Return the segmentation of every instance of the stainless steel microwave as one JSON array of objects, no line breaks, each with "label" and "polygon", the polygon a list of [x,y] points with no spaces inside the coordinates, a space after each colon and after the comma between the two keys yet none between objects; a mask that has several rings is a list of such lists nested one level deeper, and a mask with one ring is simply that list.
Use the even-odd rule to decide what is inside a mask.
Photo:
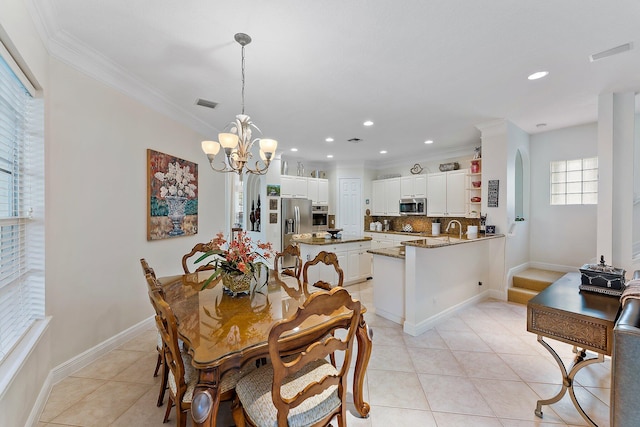
[{"label": "stainless steel microwave", "polygon": [[427,204],[427,200],[424,198],[413,198],[411,199],[400,199],[399,204],[399,211],[400,215],[426,215]]}]

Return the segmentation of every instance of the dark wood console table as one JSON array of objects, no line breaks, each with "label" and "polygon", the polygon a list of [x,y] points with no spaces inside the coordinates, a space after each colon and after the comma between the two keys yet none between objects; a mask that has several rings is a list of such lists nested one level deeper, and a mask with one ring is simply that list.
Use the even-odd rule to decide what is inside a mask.
[{"label": "dark wood console table", "polygon": [[[572,401],[577,410],[590,426],[596,426],[577,401],[573,387],[574,377],[581,368],[590,364],[604,361],[604,356],[612,355],[613,337],[613,330],[620,307],[619,298],[590,292],[579,291],[580,273],[568,273],[529,301],[527,307],[527,330],[538,335],[537,341],[548,350],[557,362],[563,378],[562,388],[557,395],[549,399],[538,400],[535,414],[542,419],[542,406],[558,402],[568,390]],[[545,337],[564,342],[574,346],[575,359],[569,371],[553,348],[543,339]],[[596,357],[587,358],[586,349],[597,353]]]}]

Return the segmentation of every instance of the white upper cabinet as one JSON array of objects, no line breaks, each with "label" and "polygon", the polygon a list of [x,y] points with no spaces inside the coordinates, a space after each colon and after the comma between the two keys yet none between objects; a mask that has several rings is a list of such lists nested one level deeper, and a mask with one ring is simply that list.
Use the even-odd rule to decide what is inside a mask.
[{"label": "white upper cabinet", "polygon": [[308,199],[311,199],[313,204],[320,205],[328,205],[329,195],[329,187],[327,179],[313,178],[307,178]]},{"label": "white upper cabinet", "polygon": [[372,214],[382,216],[399,216],[399,201],[401,197],[400,190],[401,185],[400,178],[390,178],[392,179],[376,180],[372,182],[372,196],[373,200],[372,207]]},{"label": "white upper cabinet", "polygon": [[281,175],[281,197],[286,198],[308,198],[307,177]]},{"label": "white upper cabinet", "polygon": [[412,175],[412,176],[401,177],[401,198],[425,198],[427,194],[427,175]]},{"label": "white upper cabinet", "polygon": [[428,174],[427,177],[427,216],[434,217],[464,217],[466,214],[466,181],[468,170],[466,169]]}]

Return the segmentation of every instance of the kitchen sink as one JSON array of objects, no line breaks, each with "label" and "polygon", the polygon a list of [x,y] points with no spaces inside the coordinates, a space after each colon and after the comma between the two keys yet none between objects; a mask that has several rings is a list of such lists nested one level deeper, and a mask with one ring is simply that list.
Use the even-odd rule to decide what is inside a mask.
[{"label": "kitchen sink", "polygon": [[451,243],[456,243],[462,241],[463,239],[447,236],[442,236],[440,237],[430,237],[426,238],[428,244],[438,245],[442,244]]}]

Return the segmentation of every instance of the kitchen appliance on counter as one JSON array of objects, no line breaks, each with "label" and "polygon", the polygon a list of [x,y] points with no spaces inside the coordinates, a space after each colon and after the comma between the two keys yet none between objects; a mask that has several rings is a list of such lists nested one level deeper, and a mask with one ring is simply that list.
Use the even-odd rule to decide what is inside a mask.
[{"label": "kitchen appliance on counter", "polygon": [[328,219],[328,205],[312,205],[312,228],[314,233],[324,232],[329,228]]},{"label": "kitchen appliance on counter", "polygon": [[399,204],[399,211],[400,215],[426,215],[427,206],[427,202],[426,198],[413,198],[411,199],[400,199]]},{"label": "kitchen appliance on counter", "polygon": [[[292,243],[293,235],[313,232],[312,219],[312,202],[308,199],[302,199],[294,198],[292,199],[281,199],[282,238],[281,239],[283,249]],[[282,267],[295,267],[295,258],[290,255],[285,255],[282,259]]]}]

